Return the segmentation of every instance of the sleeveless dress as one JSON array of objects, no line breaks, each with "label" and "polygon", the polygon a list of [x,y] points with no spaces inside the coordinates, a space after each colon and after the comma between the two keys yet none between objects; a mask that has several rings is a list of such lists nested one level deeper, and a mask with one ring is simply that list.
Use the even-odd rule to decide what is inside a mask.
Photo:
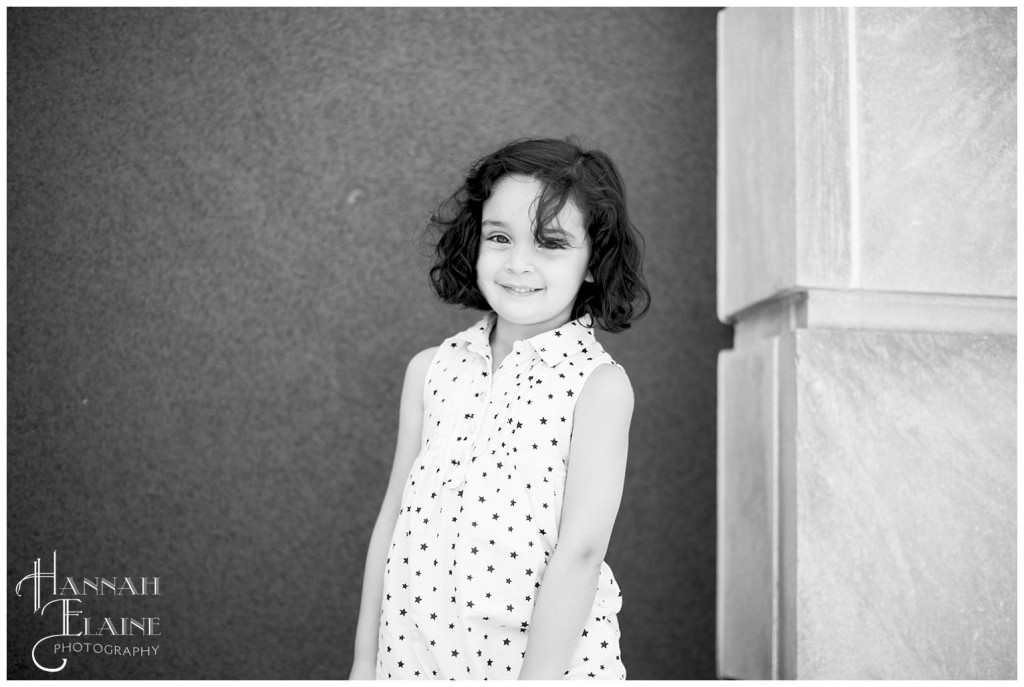
[{"label": "sleeveless dress", "polygon": [[[410,470],[386,565],[377,659],[377,679],[517,679],[524,657],[535,596],[557,540],[575,403],[589,375],[601,364],[615,364],[594,337],[593,330],[578,320],[518,343],[493,375],[489,337],[496,316],[491,312],[483,321],[443,342],[429,366],[424,387],[424,424],[421,450]],[[625,679],[625,669],[620,658],[618,616],[622,595],[609,567],[602,562],[594,604],[565,679]]]}]

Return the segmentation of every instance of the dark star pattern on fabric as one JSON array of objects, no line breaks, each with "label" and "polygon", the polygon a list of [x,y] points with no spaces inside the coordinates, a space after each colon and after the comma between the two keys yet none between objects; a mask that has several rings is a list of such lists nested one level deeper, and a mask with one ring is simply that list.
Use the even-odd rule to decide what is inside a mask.
[{"label": "dark star pattern on fabric", "polygon": [[[420,451],[409,472],[386,566],[377,660],[377,679],[517,679],[525,653],[534,603],[548,560],[556,547],[575,403],[588,377],[600,364],[616,364],[595,339],[593,330],[578,320],[516,344],[493,374],[489,337],[495,318],[493,312],[476,325],[444,341],[429,366],[424,389],[424,431]],[[602,562],[594,605],[566,674],[566,679],[626,679],[620,656],[618,617],[622,595],[609,567]]]}]

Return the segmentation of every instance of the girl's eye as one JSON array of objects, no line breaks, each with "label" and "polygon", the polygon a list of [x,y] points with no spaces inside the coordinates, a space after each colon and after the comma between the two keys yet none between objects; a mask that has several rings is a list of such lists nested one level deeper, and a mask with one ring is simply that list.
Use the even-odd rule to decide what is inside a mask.
[{"label": "girl's eye", "polygon": [[510,242],[507,236],[500,234],[493,234],[485,238],[486,241],[489,241],[502,244],[506,244]]},{"label": "girl's eye", "polygon": [[563,240],[540,238],[537,242],[540,247],[547,250],[557,250],[562,249],[568,246],[567,242]]}]

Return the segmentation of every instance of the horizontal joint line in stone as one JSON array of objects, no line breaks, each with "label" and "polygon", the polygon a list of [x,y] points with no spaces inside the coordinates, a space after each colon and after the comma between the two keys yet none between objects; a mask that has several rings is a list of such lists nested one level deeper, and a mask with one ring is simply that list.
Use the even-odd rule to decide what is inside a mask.
[{"label": "horizontal joint line in stone", "polygon": [[1016,298],[922,293],[818,289],[788,289],[739,312],[729,320],[736,328],[735,344],[737,348],[761,339],[780,335],[799,329],[853,329],[940,332],[1004,335],[1016,335]]}]

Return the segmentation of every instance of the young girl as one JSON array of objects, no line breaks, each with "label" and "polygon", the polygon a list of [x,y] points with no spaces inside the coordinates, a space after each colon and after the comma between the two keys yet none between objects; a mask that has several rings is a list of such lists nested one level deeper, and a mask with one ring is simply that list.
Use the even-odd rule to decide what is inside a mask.
[{"label": "young girl", "polygon": [[397,445],[390,482],[369,544],[351,679],[624,679],[617,618],[622,595],[604,559],[622,491],[634,395],[626,375],[594,338],[593,323],[615,333],[646,311],[650,298],[642,277],[639,239],[627,216],[623,184],[613,162],[602,152],[581,150],[573,141],[530,140],[513,143],[478,161],[460,189],[431,218],[441,233],[430,281],[442,300],[489,312],[478,324],[415,356],[408,365],[402,395]]}]

